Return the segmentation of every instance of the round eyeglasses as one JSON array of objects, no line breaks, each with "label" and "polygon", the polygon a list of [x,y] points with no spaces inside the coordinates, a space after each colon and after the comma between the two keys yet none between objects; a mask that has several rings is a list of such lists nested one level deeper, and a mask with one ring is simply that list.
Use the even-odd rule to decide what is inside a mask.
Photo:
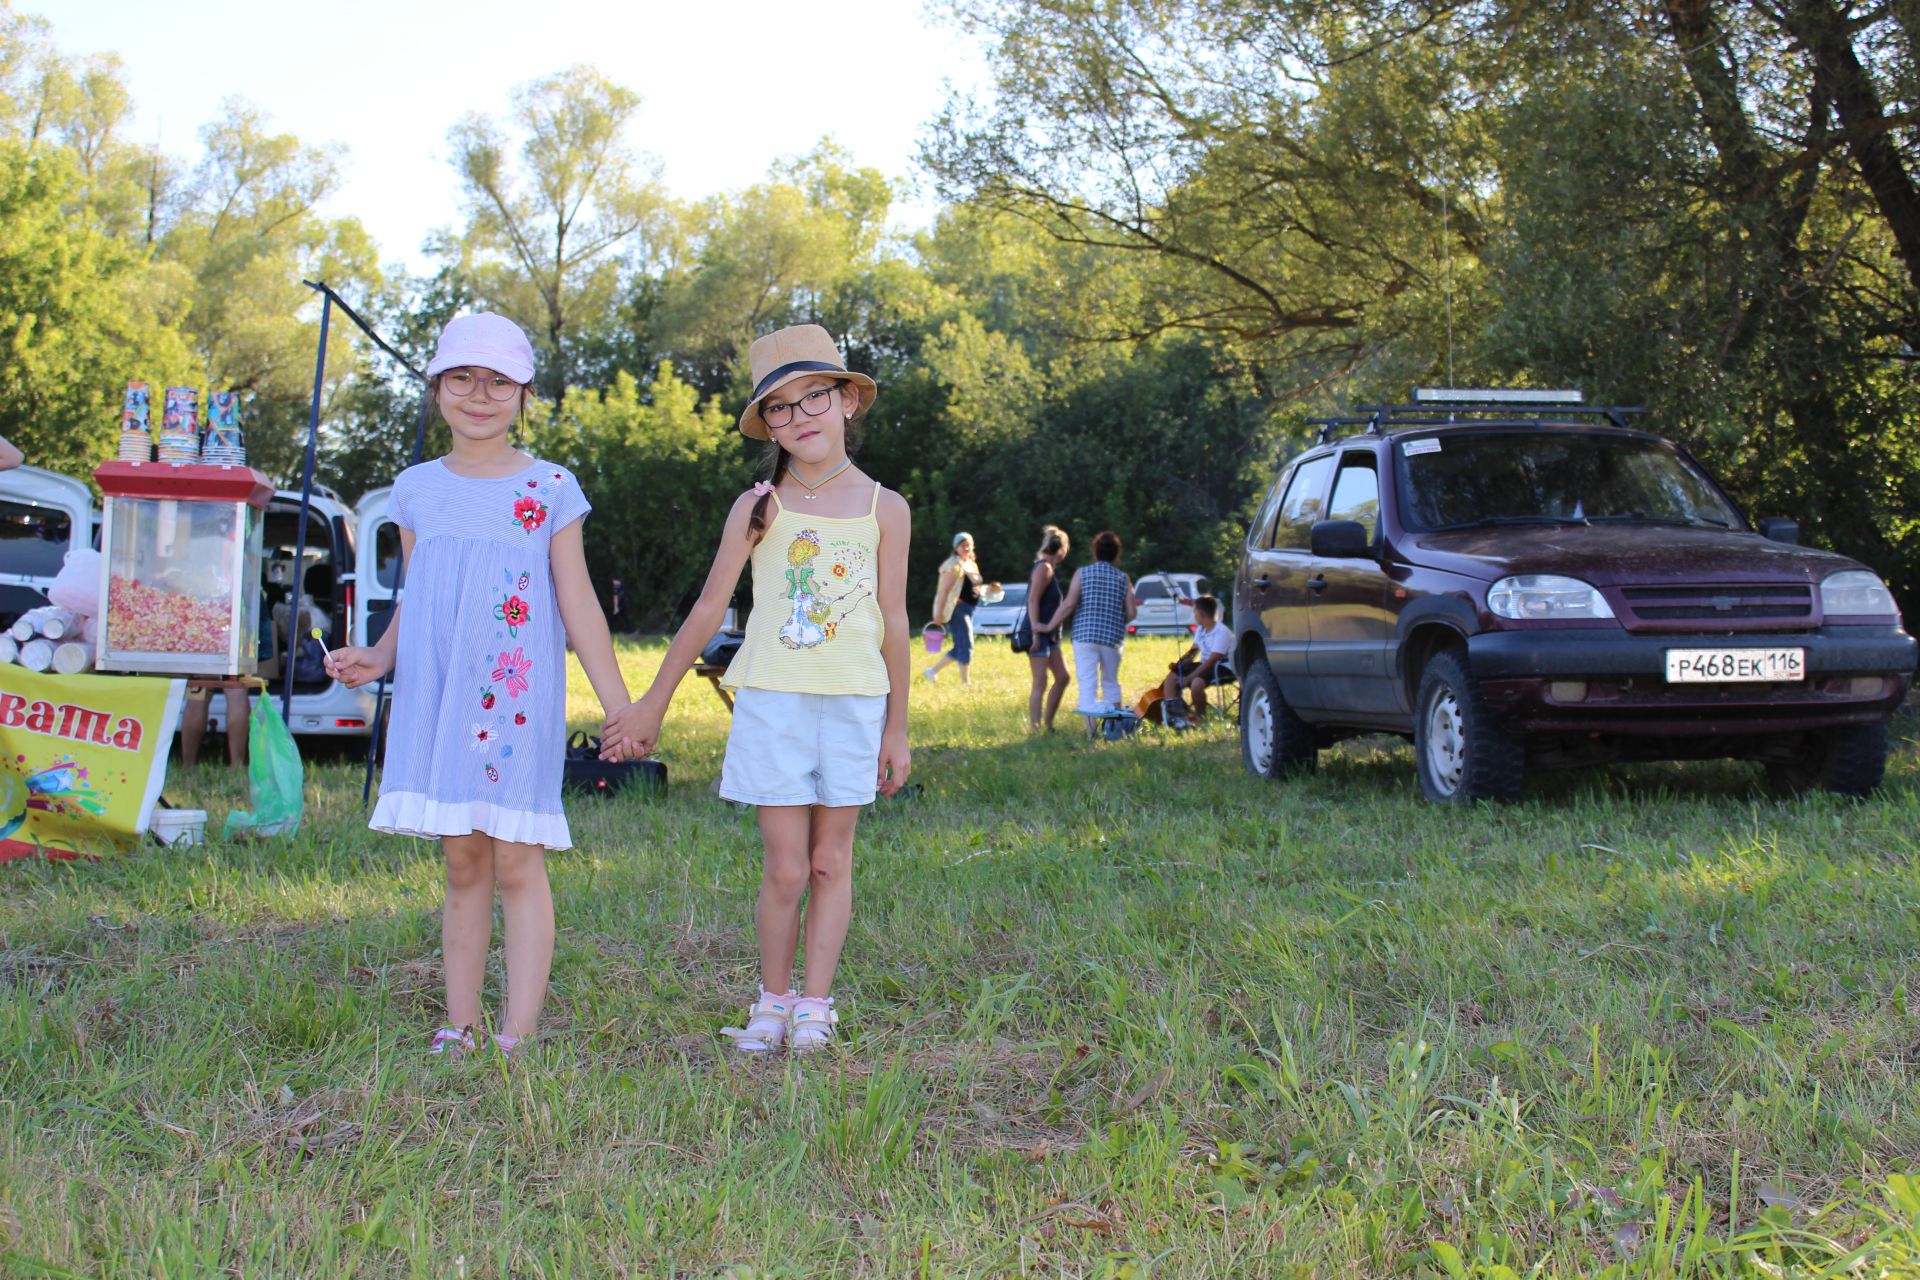
[{"label": "round eyeglasses", "polygon": [[762,405],[761,416],[769,428],[783,428],[791,423],[796,405],[809,417],[818,417],[829,408],[831,394],[836,388],[829,387],[813,390],[792,402],[768,402]]},{"label": "round eyeglasses", "polygon": [[492,374],[484,378],[477,376],[471,369],[459,368],[448,371],[442,375],[441,386],[455,397],[465,397],[473,393],[476,388],[484,387],[487,397],[492,400],[502,402],[510,400],[520,391],[522,385],[500,374]]}]

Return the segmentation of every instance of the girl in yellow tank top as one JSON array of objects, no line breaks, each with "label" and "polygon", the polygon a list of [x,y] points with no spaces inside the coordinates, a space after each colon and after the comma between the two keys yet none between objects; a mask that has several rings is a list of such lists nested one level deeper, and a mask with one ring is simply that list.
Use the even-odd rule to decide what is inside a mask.
[{"label": "girl in yellow tank top", "polygon": [[[824,328],[803,324],[756,340],[749,355],[755,390],[738,423],[744,435],[769,442],[769,478],[735,501],[699,601],[673,640],[648,693],[603,725],[603,755],[616,759],[652,753],[674,690],[719,626],[741,572],[751,563],[754,607],[724,683],[734,691],[734,714],[720,785],[721,796],[757,806],[763,846],[763,873],[756,913],[763,975],[744,1027],[726,1029],[744,1053],[805,1052],[830,1044],[837,1020],[831,990],[852,911],[852,845],[860,809],[878,793],[896,794],[911,770],[906,721],[908,670],[905,582],[910,523],[907,503],[853,466],[848,435],[871,406],[877,388],[869,377],[850,371]],[[792,983],[805,899],[804,985]]]}]

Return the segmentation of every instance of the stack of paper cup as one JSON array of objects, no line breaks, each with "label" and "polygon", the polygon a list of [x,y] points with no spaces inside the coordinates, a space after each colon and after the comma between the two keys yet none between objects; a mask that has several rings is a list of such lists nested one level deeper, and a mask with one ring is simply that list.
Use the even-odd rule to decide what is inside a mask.
[{"label": "stack of paper cup", "polygon": [[198,391],[191,387],[168,387],[165,394],[164,415],[158,442],[158,461],[178,464],[198,462],[200,449]]},{"label": "stack of paper cup", "polygon": [[150,419],[150,399],[147,385],[143,382],[128,382],[125,392],[117,458],[122,461],[149,462],[153,457],[153,442]]},{"label": "stack of paper cup", "polygon": [[237,466],[244,466],[246,462],[243,436],[238,423],[238,393],[232,390],[210,393],[207,425],[201,448],[201,462],[205,464]]}]

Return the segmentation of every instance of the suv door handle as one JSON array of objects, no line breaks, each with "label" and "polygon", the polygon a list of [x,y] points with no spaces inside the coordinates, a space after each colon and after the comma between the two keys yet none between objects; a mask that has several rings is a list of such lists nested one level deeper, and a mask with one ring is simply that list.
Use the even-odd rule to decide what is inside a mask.
[{"label": "suv door handle", "polygon": [[1251,578],[1251,585],[1263,588],[1270,584],[1269,578],[1262,576]]},{"label": "suv door handle", "polygon": [[1310,589],[1317,593],[1323,591],[1328,585],[1328,580],[1322,575],[1317,573],[1307,580],[1307,584]]}]

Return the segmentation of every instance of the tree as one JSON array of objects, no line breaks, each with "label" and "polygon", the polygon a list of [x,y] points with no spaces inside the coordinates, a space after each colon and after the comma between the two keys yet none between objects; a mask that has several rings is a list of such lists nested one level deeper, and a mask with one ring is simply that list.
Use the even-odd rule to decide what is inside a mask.
[{"label": "tree", "polygon": [[564,413],[536,432],[535,449],[589,477],[599,504],[589,520],[588,560],[594,579],[603,589],[615,575],[625,580],[641,615],[664,621],[681,615],[701,589],[728,506],[750,482],[751,469],[733,419],[710,399],[701,404],[696,389],[679,378],[669,362],[656,368],[644,390],[633,376],[621,371],[609,388],[570,396]]},{"label": "tree", "polygon": [[55,147],[32,148],[17,139],[0,139],[0,386],[0,434],[19,443],[33,463],[86,478],[95,464],[112,456],[124,383],[140,379],[156,390],[174,382],[198,382],[197,362],[183,337],[155,307],[144,286],[145,257],[134,248],[72,218],[68,207],[85,181],[67,150]]},{"label": "tree", "polygon": [[652,340],[698,385],[710,392],[731,391],[744,401],[746,388],[732,385],[744,371],[741,358],[755,336],[794,323],[825,323],[843,343],[856,335],[833,314],[835,296],[843,284],[876,264],[892,195],[891,183],[875,169],[852,167],[845,152],[825,140],[809,155],[775,166],[767,181],[730,196],[716,196],[685,215],[685,267],[667,273],[652,320]]},{"label": "tree", "polygon": [[[303,279],[325,280],[350,296],[375,289],[381,281],[374,244],[357,219],[323,219],[316,207],[338,185],[338,149],[310,147],[291,135],[274,133],[261,113],[239,99],[228,100],[222,117],[202,129],[205,152],[190,183],[194,195],[162,231],[153,285],[176,290],[191,301],[186,323],[215,388],[240,390],[250,460],[267,473],[289,481],[299,470],[309,418],[320,309],[317,296],[301,284]],[[325,395],[331,399],[358,369],[365,353],[342,324],[332,330]]]},{"label": "tree", "polygon": [[539,383],[558,409],[573,378],[574,355],[570,342],[587,318],[610,311],[621,279],[619,253],[643,249],[648,227],[659,218],[664,203],[652,180],[652,165],[631,151],[623,135],[641,97],[582,64],[518,88],[513,95],[512,121],[522,135],[519,173],[509,163],[510,140],[492,120],[470,113],[448,134],[467,199],[469,223],[463,238],[443,246],[472,277],[478,297],[535,328],[544,346]]}]

